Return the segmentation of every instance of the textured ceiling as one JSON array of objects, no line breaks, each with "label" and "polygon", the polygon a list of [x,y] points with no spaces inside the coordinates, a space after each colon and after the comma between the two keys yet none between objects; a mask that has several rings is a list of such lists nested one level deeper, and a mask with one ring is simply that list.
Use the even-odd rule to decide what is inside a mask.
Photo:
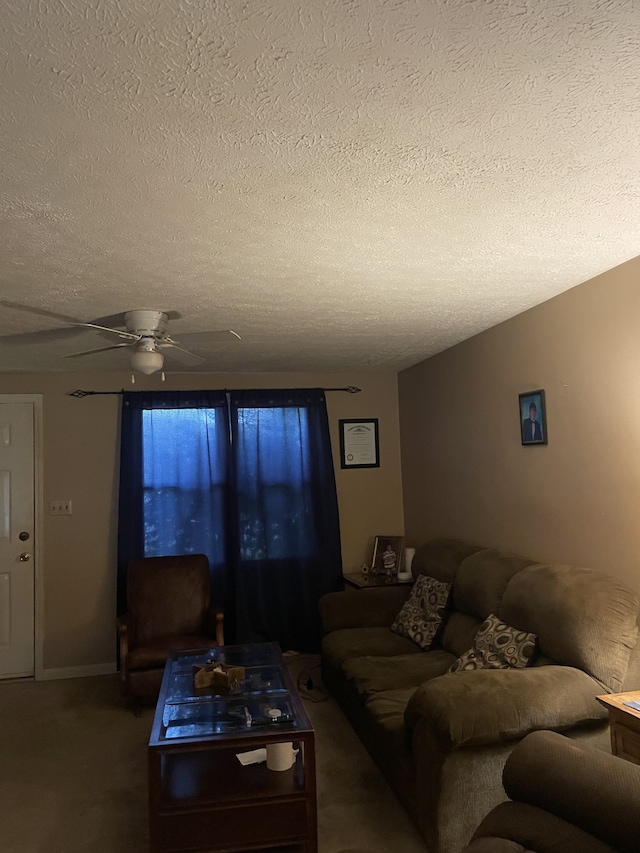
[{"label": "textured ceiling", "polygon": [[67,326],[64,319],[89,321],[139,307],[179,312],[170,332],[233,328],[243,341],[196,346],[209,372],[405,368],[640,253],[640,62],[640,10],[631,0],[224,0],[2,0],[0,41],[0,370],[122,370],[128,361],[121,350],[64,361],[62,354],[106,344],[100,333]]}]

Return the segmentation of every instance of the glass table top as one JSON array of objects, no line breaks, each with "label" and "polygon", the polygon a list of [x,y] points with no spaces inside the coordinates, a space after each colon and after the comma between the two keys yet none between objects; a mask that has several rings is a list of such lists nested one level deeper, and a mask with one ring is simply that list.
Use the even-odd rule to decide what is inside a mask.
[{"label": "glass table top", "polygon": [[[218,647],[190,652],[172,652],[168,659],[154,724],[155,741],[174,741],[186,738],[206,738],[232,734],[266,733],[309,724],[298,700],[292,693],[292,683],[278,645],[273,643]],[[197,670],[225,669],[232,666],[235,677],[230,686],[195,687],[194,676]]]}]

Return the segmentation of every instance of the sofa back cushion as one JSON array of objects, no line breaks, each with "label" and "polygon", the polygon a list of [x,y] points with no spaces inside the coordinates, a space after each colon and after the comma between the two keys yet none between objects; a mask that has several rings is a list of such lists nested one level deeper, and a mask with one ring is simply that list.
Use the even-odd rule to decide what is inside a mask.
[{"label": "sofa back cushion", "polygon": [[[478,629],[482,623],[489,615],[498,613],[501,600],[511,578],[522,569],[535,561],[520,556],[492,549],[482,549],[469,556],[460,564],[453,581],[451,612],[443,630],[441,644],[443,649],[459,657],[471,647]],[[516,623],[509,623],[518,628],[524,628]]]},{"label": "sofa back cushion", "polygon": [[537,634],[540,653],[556,663],[581,669],[593,677],[607,690],[616,692],[622,689],[632,648],[637,638],[638,598],[610,576],[585,568],[555,564],[551,565],[535,564],[523,569],[510,579],[497,613],[502,620],[523,630]]},{"label": "sofa back cushion", "polygon": [[420,573],[448,583],[452,583],[459,566],[466,557],[482,549],[478,546],[456,540],[442,537],[430,540],[417,549],[412,562],[412,572],[415,579]]}]

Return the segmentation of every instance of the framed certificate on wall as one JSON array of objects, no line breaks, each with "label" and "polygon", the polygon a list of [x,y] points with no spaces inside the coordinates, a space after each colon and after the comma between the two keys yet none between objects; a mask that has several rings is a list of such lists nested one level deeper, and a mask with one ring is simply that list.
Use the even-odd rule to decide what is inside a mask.
[{"label": "framed certificate on wall", "polygon": [[378,419],[339,419],[340,440],[341,468],[371,468],[380,466],[379,457]]}]

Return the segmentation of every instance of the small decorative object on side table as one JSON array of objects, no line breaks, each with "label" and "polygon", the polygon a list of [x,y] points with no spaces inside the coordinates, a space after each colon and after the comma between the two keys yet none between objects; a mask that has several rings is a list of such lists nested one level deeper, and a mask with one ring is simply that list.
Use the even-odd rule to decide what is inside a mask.
[{"label": "small decorative object on side table", "polygon": [[640,764],[640,690],[622,693],[601,695],[596,697],[598,701],[608,709],[612,753],[633,763]]},{"label": "small decorative object on side table", "polygon": [[343,578],[345,585],[355,589],[359,589],[372,587],[397,586],[409,584],[413,583],[413,577],[405,578],[394,575],[390,576],[359,572],[347,573],[343,574]]}]

